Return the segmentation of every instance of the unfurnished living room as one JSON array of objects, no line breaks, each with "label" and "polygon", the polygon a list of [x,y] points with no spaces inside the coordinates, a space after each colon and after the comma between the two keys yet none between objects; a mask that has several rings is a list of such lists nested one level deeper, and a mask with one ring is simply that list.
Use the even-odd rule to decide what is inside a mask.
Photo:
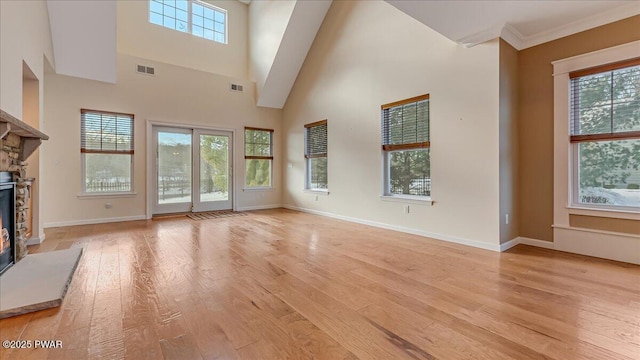
[{"label": "unfurnished living room", "polygon": [[640,1],[307,0],[0,0],[0,359],[547,359],[640,360]]}]

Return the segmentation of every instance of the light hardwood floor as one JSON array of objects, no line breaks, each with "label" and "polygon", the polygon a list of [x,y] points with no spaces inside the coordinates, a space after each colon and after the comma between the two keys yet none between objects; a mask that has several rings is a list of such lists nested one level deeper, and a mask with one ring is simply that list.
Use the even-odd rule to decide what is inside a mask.
[{"label": "light hardwood floor", "polygon": [[63,340],[63,349],[0,350],[1,359],[459,359],[640,359],[640,267],[636,266],[520,245],[502,254],[292,211],[278,209],[250,213],[244,216],[197,221],[179,218],[47,229],[47,241],[29,251],[42,252],[81,246],[85,251],[62,307],[0,321],[0,339]]}]

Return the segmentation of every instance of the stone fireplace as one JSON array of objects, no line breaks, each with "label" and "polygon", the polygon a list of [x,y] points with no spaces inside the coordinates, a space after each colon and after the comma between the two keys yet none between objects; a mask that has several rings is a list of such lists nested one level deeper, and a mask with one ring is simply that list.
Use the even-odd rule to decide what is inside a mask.
[{"label": "stone fireplace", "polygon": [[14,226],[15,232],[15,263],[27,255],[27,244],[31,231],[30,189],[34,179],[27,178],[26,171],[28,164],[26,160],[48,136],[0,109],[0,172],[9,172],[12,176],[11,182],[15,182],[15,222]]}]

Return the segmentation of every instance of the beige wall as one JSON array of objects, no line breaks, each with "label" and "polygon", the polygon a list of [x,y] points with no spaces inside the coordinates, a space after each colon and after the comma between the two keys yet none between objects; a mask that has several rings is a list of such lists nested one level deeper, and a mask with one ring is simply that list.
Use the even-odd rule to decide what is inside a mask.
[{"label": "beige wall", "polygon": [[[117,32],[118,52],[138,57],[223,75],[239,79],[247,79],[247,71],[248,65],[247,58],[248,48],[247,33],[248,29],[247,22],[248,6],[240,1],[222,0],[212,0],[207,2],[226,10],[228,15],[228,44],[223,44],[159,26],[149,22],[149,1],[117,1]],[[131,72],[136,70],[132,67]]]},{"label": "beige wall", "polygon": [[640,235],[640,222],[636,221],[621,219],[596,217],[592,216],[576,215],[570,215],[570,226],[572,227],[592,229]]},{"label": "beige wall", "polygon": [[249,75],[250,79],[256,82],[257,94],[259,96],[271,69],[293,10],[297,1],[284,1],[270,0],[268,1],[255,1],[250,4],[249,9]]},{"label": "beige wall", "polygon": [[[553,203],[553,94],[552,61],[622,44],[640,39],[640,15],[520,51],[519,56],[519,141],[520,216],[523,220],[520,224],[520,236],[552,242]],[[580,223],[588,227],[592,227],[607,220],[597,220],[598,223],[583,219]],[[628,224],[612,230],[621,231],[635,225]]]},{"label": "beige wall", "polygon": [[[33,127],[41,129],[44,121],[42,109],[44,104],[44,80],[45,66],[50,67],[49,62],[53,62],[53,50],[46,1],[0,1],[0,109],[26,122]],[[34,232],[33,236],[38,237],[43,233],[42,210],[40,206],[43,198],[37,188],[34,194],[33,226]],[[42,182],[45,177],[39,157],[39,152],[37,151],[26,160],[30,164],[29,175],[38,177],[37,182]],[[28,70],[28,80],[23,82],[25,65]]]},{"label": "beige wall", "polygon": [[499,133],[500,148],[499,153],[500,179],[500,242],[504,243],[519,236],[519,225],[521,220],[519,212],[518,149],[518,123],[517,119],[518,87],[518,51],[501,38],[500,42],[499,79],[499,99],[500,103],[499,112]]},{"label": "beige wall", "polygon": [[[52,138],[41,148],[46,172],[51,175],[42,186],[45,225],[49,226],[109,219],[140,217],[146,214],[146,121],[150,120],[235,129],[234,147],[236,200],[238,209],[280,204],[282,182],[280,178],[280,110],[257,108],[254,104],[254,94],[250,88],[244,93],[230,92],[227,87],[230,78],[157,62],[145,61],[156,67],[156,77],[133,73],[134,64],[143,60],[120,53],[118,57],[118,84],[111,84],[52,74],[46,77],[46,98],[44,111],[47,119],[45,131]],[[134,191],[138,194],[128,198],[100,198],[82,199],[77,196],[81,192],[80,108],[130,113],[135,114]],[[243,126],[267,127],[275,129],[274,189],[270,191],[243,191],[244,162],[243,155]],[[107,201],[114,206],[108,210],[104,206]]]},{"label": "beige wall", "polygon": [[26,1],[11,0],[7,1],[0,1],[0,108],[12,115],[20,119],[22,118],[22,97],[23,61],[31,69],[37,79],[43,79],[45,55],[49,61],[53,61],[53,52],[48,15],[45,1]]},{"label": "beige wall", "polygon": [[[346,217],[454,240],[467,240],[481,246],[497,247],[499,243],[499,168],[498,73],[499,49],[497,40],[470,48],[462,48],[383,1],[333,2],[284,108],[284,204]],[[380,120],[380,105],[426,93],[431,95],[431,165],[433,206],[410,203],[410,214],[403,213],[405,202],[381,201],[382,175]],[[304,192],[303,124],[328,118],[328,156],[329,196],[316,196]]]}]

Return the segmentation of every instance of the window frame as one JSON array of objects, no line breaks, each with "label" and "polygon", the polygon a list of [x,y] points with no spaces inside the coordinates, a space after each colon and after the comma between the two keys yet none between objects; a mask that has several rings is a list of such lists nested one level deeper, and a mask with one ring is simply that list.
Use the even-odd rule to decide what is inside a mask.
[{"label": "window frame", "polygon": [[[322,120],[310,123],[304,125],[304,148],[305,166],[304,189],[305,192],[324,194],[329,194],[329,189],[328,185],[329,181],[328,174],[328,119]],[[327,152],[323,156],[311,155],[307,154],[308,146],[308,137],[309,129],[318,126],[326,126],[326,136],[325,140]],[[311,188],[311,163],[312,159],[317,159],[319,158],[325,158],[326,160],[327,185],[325,189],[319,188]]]},{"label": "window frame", "polygon": [[385,201],[393,201],[406,202],[418,204],[433,204],[431,192],[431,172],[429,173],[430,185],[429,195],[395,194],[391,192],[391,162],[390,160],[392,153],[399,151],[414,150],[414,151],[425,150],[429,151],[429,159],[431,162],[431,143],[430,134],[431,130],[430,103],[427,118],[427,141],[405,144],[386,144],[389,130],[385,128],[385,111],[395,107],[416,103],[426,100],[430,102],[430,93],[417,96],[381,105],[381,132],[382,144],[381,148],[382,166],[382,186],[380,198]]},{"label": "window frame", "polygon": [[551,62],[553,82],[553,218],[554,238],[572,241],[574,235],[568,231],[573,229],[570,225],[570,216],[575,215],[581,215],[608,218],[631,220],[640,220],[640,212],[636,211],[608,209],[602,208],[595,209],[582,206],[574,206],[571,196],[573,183],[571,167],[573,163],[571,159],[572,153],[569,138],[569,128],[568,124],[570,99],[569,78],[570,72],[622,61],[639,57],[638,48],[640,44],[639,40],[557,60]]},{"label": "window frame", "polygon": [[[148,23],[168,29],[176,31],[181,33],[185,33],[193,36],[220,44],[228,44],[228,26],[229,14],[228,10],[224,9],[212,4],[198,0],[186,0],[188,5],[187,8],[187,31],[180,31],[180,30],[151,22],[151,2],[154,0],[148,0],[147,4],[148,6],[147,17]],[[210,39],[203,36],[195,35],[193,32],[193,4],[195,3],[204,7],[224,14],[224,38],[222,42],[215,40],[215,18],[214,21],[214,38]],[[164,17],[164,13],[159,15]],[[161,1],[163,0],[156,0]]]},{"label": "window frame", "polygon": [[[131,151],[88,151],[83,148],[82,139],[81,142],[81,171],[80,175],[81,185],[81,190],[78,195],[79,198],[99,198],[128,197],[136,195],[135,188],[134,174],[135,164],[135,114],[117,112],[87,109],[81,108],[81,122],[80,126],[81,140],[84,132],[82,124],[82,117],[84,113],[96,113],[100,114],[122,116],[131,118]],[[86,185],[86,154],[92,154],[107,154],[129,156],[130,158],[130,190],[120,191],[109,191],[87,192]]]},{"label": "window frame", "polygon": [[600,65],[588,67],[572,71],[568,73],[569,100],[567,121],[568,121],[569,148],[568,167],[570,183],[568,191],[569,195],[569,208],[602,211],[640,213],[640,206],[630,206],[612,205],[580,202],[580,152],[579,147],[581,143],[596,143],[606,141],[613,141],[636,140],[640,139],[640,131],[633,131],[615,132],[612,127],[610,132],[591,134],[574,134],[577,119],[572,112],[573,108],[571,103],[573,96],[572,79],[599,74],[604,74],[629,67],[640,66],[640,57],[637,57]]},{"label": "window frame", "polygon": [[[274,129],[263,128],[253,127],[244,127],[244,158],[245,162],[244,167],[244,179],[243,190],[255,191],[264,190],[269,190],[273,189],[274,185],[274,160],[274,155],[273,157],[274,150],[273,146]],[[269,160],[270,163],[269,186],[247,186],[247,174],[246,172],[247,160]],[[247,155],[246,147],[247,141],[247,130],[252,131],[262,131],[270,133],[270,156],[263,156]]]}]

